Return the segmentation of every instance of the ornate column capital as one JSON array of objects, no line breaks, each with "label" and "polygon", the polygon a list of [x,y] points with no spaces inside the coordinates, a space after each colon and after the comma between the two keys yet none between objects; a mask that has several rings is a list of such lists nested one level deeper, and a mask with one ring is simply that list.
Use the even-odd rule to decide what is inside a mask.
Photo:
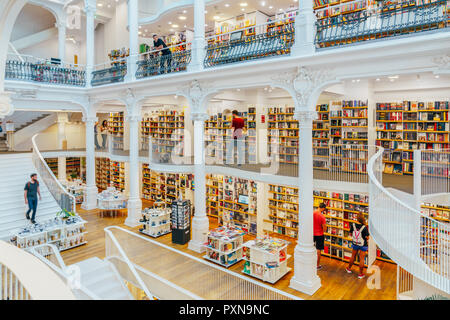
[{"label": "ornate column capital", "polygon": [[205,104],[209,96],[210,96],[217,92],[217,89],[201,84],[198,80],[193,80],[195,81],[190,82],[188,86],[186,86],[180,90],[177,94],[178,95],[186,97],[189,101],[191,109],[191,114],[200,113],[204,113],[205,109]]},{"label": "ornate column capital", "polygon": [[306,125],[311,124],[312,126],[312,122],[317,119],[317,113],[316,111],[306,110],[295,110],[294,113],[294,118],[299,121],[299,125],[300,127],[304,127]]},{"label": "ornate column capital", "polygon": [[204,112],[199,112],[201,113],[191,113],[191,120],[195,122],[196,121],[201,121],[203,122],[209,119],[209,115],[208,114]]},{"label": "ornate column capital", "polygon": [[288,91],[294,100],[296,109],[311,109],[310,101],[314,96],[318,96],[326,84],[337,81],[333,71],[328,68],[316,68],[300,66],[296,71],[286,72],[272,77],[272,87],[279,87]]},{"label": "ornate column capital", "polygon": [[4,118],[4,117],[12,115],[14,111],[14,108],[11,102],[10,95],[9,93],[5,92],[0,92],[0,118]]},{"label": "ornate column capital", "polygon": [[129,122],[140,122],[142,120],[142,116],[140,115],[133,114],[131,115],[127,115],[125,118],[126,121]]}]

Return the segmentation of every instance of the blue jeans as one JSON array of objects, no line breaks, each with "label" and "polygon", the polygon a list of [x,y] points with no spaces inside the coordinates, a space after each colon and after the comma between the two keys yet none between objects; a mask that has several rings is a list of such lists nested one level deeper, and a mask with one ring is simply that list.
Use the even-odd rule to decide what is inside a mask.
[{"label": "blue jeans", "polygon": [[352,245],[352,249],[358,251],[358,250],[366,252],[367,250],[368,252],[368,247],[366,246],[360,246],[353,244]]},{"label": "blue jeans", "polygon": [[32,210],[33,212],[31,218],[32,221],[36,220],[35,219],[36,212],[37,208],[38,200],[36,196],[36,198],[32,197],[27,197],[28,203],[29,208],[26,214],[29,216],[29,214]]}]

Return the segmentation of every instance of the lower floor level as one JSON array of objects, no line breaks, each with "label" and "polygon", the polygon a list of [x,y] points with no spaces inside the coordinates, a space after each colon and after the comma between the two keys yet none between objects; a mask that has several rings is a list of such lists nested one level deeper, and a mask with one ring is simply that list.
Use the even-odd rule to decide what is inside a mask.
[{"label": "lower floor level", "polygon": [[[310,296],[289,288],[290,279],[294,276],[292,270],[273,285],[276,288],[304,299],[321,300],[325,299],[340,300],[392,300],[396,298],[397,265],[377,260],[374,264],[379,267],[380,284],[378,288],[371,286],[369,282],[373,281],[369,274],[365,279],[357,279],[357,267],[354,265],[354,273],[348,274],[345,269],[348,263],[335,259],[323,257],[321,263],[324,267],[318,272],[322,285],[320,289]],[[103,258],[105,254],[105,237],[104,228],[112,225],[116,225],[138,233],[140,227],[131,228],[125,225],[126,211],[124,210],[122,215],[111,217],[103,216],[98,209],[88,211],[78,208],[79,215],[88,222],[87,244],[62,253],[65,263],[69,265],[93,257]],[[202,258],[203,254],[197,253],[189,249],[187,244],[183,245],[173,244],[171,235],[168,234],[155,239],[157,241],[198,258]],[[286,238],[290,243],[288,247],[288,254],[292,256],[288,261],[288,267],[293,268],[294,261],[293,254],[296,243],[294,239]],[[230,271],[242,274],[244,261],[242,261],[228,268]],[[218,226],[217,218],[209,217],[210,230]],[[244,241],[255,237],[248,234],[244,236]],[[143,205],[144,209],[153,203],[144,201]],[[188,280],[190,271],[185,269],[185,275]],[[142,259],[145,259],[145,252],[142,252]]]}]

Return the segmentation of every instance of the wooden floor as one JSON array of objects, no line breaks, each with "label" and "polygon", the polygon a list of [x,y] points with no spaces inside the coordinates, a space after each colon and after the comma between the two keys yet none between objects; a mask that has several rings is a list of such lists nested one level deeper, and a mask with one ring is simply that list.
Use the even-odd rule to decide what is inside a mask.
[{"label": "wooden floor", "polygon": [[[277,282],[274,287],[305,299],[324,300],[324,299],[337,300],[378,300],[385,299],[390,300],[395,299],[396,291],[396,267],[394,264],[378,261],[375,263],[380,267],[381,273],[381,289],[367,289],[367,278],[361,280],[357,279],[356,266],[353,274],[348,274],[345,270],[346,263],[331,258],[323,257],[322,260],[323,269],[318,272],[323,286],[312,296],[305,295],[289,288],[289,284],[290,280],[293,275],[293,271],[290,272]],[[67,266],[68,265],[93,257],[105,258],[105,245],[104,228],[113,224],[138,233],[138,228],[130,228],[124,225],[125,216],[113,217],[105,217],[101,218],[97,210],[85,211],[79,208],[78,212],[84,219],[88,221],[87,228],[87,244],[61,253]],[[160,242],[200,258],[202,255],[188,249],[186,245],[180,245],[172,244],[170,234],[156,239]],[[229,270],[242,274],[243,261],[229,268]],[[295,245],[293,241],[288,248],[288,253],[293,256],[293,252]],[[217,225],[216,219],[211,219],[210,224],[211,228]],[[287,265],[293,269],[293,257],[292,256]],[[252,238],[251,236],[245,236],[246,240]],[[187,270],[186,274],[188,277],[189,273]]]}]

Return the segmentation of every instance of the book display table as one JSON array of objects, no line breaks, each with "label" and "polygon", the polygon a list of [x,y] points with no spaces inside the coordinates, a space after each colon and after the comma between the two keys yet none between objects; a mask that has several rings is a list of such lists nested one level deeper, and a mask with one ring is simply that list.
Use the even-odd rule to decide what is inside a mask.
[{"label": "book display table", "polygon": [[10,242],[20,248],[30,248],[47,243],[49,244],[53,244],[61,251],[67,250],[87,243],[85,238],[86,230],[85,224],[88,223],[79,216],[73,216],[64,219],[57,217],[51,220],[27,226],[17,231],[12,237]]},{"label": "book display table", "polygon": [[287,247],[289,242],[281,239],[271,238],[266,238],[262,239],[250,240],[243,244],[243,255],[245,260],[243,273],[273,284],[280,279],[292,269],[287,267],[287,261],[290,257],[287,253]]},{"label": "book display table", "polygon": [[78,180],[71,181],[67,181],[63,183],[64,187],[66,187],[67,191],[75,197],[77,205],[83,202],[84,195],[84,191],[86,186],[81,180],[77,179]]},{"label": "book display table", "polygon": [[152,208],[147,208],[142,211],[142,218],[139,222],[143,222],[143,226],[138,230],[142,233],[155,238],[167,234],[171,232],[171,215],[172,211],[170,208],[166,208],[164,202],[156,202]]},{"label": "book display table", "polygon": [[116,216],[124,211],[127,207],[127,199],[124,194],[117,190],[113,187],[110,187],[99,194],[98,193],[97,200],[97,204],[100,211],[101,215],[107,214],[111,216]]},{"label": "book display table", "polygon": [[220,227],[209,231],[207,238],[207,243],[205,244],[206,252],[204,258],[227,268],[235,264],[243,259],[243,252],[242,248],[244,232],[241,228],[232,226],[227,227]]}]

